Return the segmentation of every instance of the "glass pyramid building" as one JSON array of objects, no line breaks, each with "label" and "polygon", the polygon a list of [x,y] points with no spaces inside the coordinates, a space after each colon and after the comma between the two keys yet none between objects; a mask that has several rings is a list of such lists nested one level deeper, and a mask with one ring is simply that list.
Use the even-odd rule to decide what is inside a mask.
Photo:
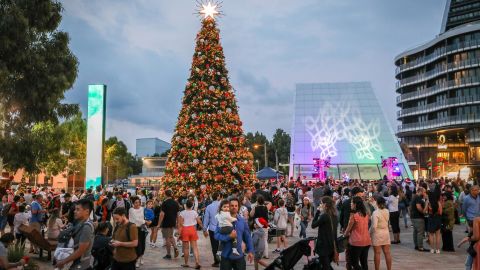
[{"label": "glass pyramid building", "polygon": [[379,103],[369,82],[349,82],[345,83],[305,83],[297,84],[296,88],[290,162],[290,173],[295,179],[299,176],[309,179],[315,179],[314,158],[331,159],[331,164],[327,171],[327,177],[332,176],[336,179],[347,178],[351,179],[374,180],[382,178],[387,172],[381,165],[381,157],[397,157],[403,178],[411,177],[411,173],[406,163],[398,142],[382,111]]}]

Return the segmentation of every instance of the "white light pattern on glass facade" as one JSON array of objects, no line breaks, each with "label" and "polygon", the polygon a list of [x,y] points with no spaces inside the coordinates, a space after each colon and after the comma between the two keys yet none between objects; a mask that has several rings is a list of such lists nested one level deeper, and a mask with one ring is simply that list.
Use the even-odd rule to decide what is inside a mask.
[{"label": "white light pattern on glass facade", "polygon": [[397,157],[401,165],[403,178],[411,175],[405,160],[397,140],[385,117],[369,82],[349,82],[347,83],[323,83],[297,84],[295,95],[294,117],[291,135],[292,137],[290,163],[290,175],[296,177],[300,175],[310,177],[313,173],[313,158],[325,159],[331,157],[332,167],[328,170],[328,174],[340,178],[342,174],[346,172],[352,178],[374,179],[382,177],[386,172],[377,166],[381,161],[381,156],[387,157],[392,156]]}]

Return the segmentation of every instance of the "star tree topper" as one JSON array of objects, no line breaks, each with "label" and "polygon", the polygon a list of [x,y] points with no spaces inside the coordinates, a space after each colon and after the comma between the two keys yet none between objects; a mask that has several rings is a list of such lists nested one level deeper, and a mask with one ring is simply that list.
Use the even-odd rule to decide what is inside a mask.
[{"label": "star tree topper", "polygon": [[203,19],[206,19],[210,18],[214,20],[216,16],[220,16],[223,14],[219,10],[221,7],[221,3],[213,3],[209,1],[205,4],[204,2],[197,2],[198,8],[198,14],[204,17]]}]

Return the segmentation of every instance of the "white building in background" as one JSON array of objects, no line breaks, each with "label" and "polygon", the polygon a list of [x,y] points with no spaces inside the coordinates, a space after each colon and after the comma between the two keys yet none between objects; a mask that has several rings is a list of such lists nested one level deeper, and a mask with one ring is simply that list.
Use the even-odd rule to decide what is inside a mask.
[{"label": "white building in background", "polygon": [[129,177],[130,186],[157,186],[160,184],[161,178],[165,173],[166,164],[167,160],[167,157],[142,157],[142,173],[139,175],[133,175]]},{"label": "white building in background", "polygon": [[397,157],[402,173],[402,177],[412,177],[398,142],[382,111],[379,103],[369,82],[349,82],[345,83],[300,83],[296,87],[290,162],[290,177],[305,176],[309,179],[314,179],[314,158],[326,159],[330,158],[332,164],[327,171],[327,175],[339,179],[346,174],[351,179],[381,179],[386,173],[386,169],[381,168],[381,157]]},{"label": "white building in background", "polygon": [[136,155],[139,157],[150,157],[156,154],[160,155],[171,148],[171,144],[167,142],[157,138],[138,138],[140,139],[136,139]]}]

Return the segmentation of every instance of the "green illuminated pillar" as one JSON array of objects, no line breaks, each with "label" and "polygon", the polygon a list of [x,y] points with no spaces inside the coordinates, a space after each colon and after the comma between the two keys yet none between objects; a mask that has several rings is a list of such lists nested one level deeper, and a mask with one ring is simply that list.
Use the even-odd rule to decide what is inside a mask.
[{"label": "green illuminated pillar", "polygon": [[88,107],[87,130],[87,148],[86,171],[86,175],[85,188],[95,188],[95,187],[103,184],[102,177],[103,161],[104,163],[103,153],[105,137],[105,126],[106,104],[106,85],[88,85]]}]

